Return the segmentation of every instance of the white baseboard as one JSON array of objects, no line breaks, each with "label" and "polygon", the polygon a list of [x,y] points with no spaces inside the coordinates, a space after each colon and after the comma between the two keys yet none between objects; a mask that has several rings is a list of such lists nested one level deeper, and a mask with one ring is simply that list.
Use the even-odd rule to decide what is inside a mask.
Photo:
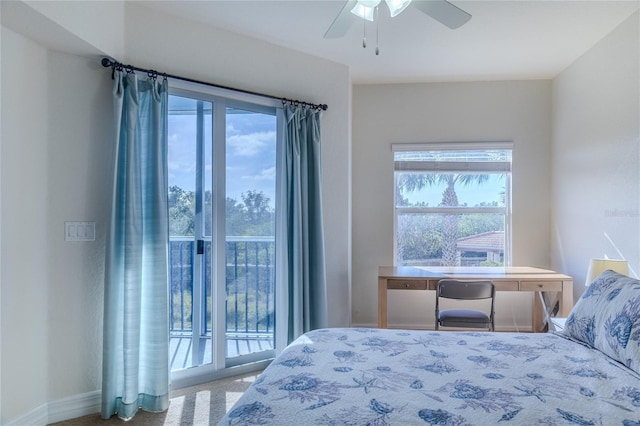
[{"label": "white baseboard", "polygon": [[49,402],[38,407],[21,416],[6,423],[7,426],[23,426],[27,425],[34,426],[45,426],[49,424],[100,412],[101,404],[101,391],[97,390],[95,391],[66,398]]},{"label": "white baseboard", "polygon": [[[49,424],[97,413],[101,412],[101,390],[94,391],[48,402],[2,425],[3,426],[45,426]],[[264,369],[272,360],[267,360],[236,367],[228,368],[223,372],[213,372],[205,376],[201,374],[198,376],[172,377],[171,385],[173,390],[192,385],[219,379],[262,369]]]},{"label": "white baseboard", "polygon": [[101,411],[101,390],[94,391],[54,401],[48,402],[48,423],[52,423],[97,413]]},{"label": "white baseboard", "polygon": [[40,425],[44,426],[48,424],[47,404],[42,404],[42,405],[33,409],[21,416],[6,423],[6,426],[22,426],[29,425],[40,426]]}]

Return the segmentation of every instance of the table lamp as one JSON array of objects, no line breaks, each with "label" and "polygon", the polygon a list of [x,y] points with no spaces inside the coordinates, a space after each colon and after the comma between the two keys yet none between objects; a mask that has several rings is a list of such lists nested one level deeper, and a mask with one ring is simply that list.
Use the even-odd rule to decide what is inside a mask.
[{"label": "table lamp", "polygon": [[591,259],[588,270],[585,285],[588,286],[596,278],[603,272],[606,270],[612,270],[621,274],[625,275],[629,275],[628,261],[620,259]]}]

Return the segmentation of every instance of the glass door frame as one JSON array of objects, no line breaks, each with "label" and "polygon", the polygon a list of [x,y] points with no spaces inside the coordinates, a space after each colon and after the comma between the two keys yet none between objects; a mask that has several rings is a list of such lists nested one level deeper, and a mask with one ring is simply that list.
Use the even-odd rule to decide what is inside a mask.
[{"label": "glass door frame", "polygon": [[[171,80],[169,94],[212,103],[212,165],[211,169],[212,201],[212,236],[205,236],[204,216],[204,174],[205,138],[201,131],[205,127],[198,123],[197,147],[196,152],[197,170],[201,171],[203,175],[198,174],[196,181],[196,209],[194,217],[194,239],[196,247],[196,254],[194,258],[194,270],[192,323],[193,335],[192,361],[193,367],[171,372],[172,386],[178,388],[246,372],[254,371],[266,367],[276,353],[275,349],[232,358],[226,358],[226,268],[215,265],[225,265],[226,235],[225,225],[226,205],[226,112],[228,107],[273,115],[278,118],[276,145],[278,153],[283,139],[283,127],[280,123],[282,118],[280,101],[196,84],[188,82]],[[203,303],[194,303],[205,296],[205,285],[204,254],[197,254],[198,240],[206,241],[211,238],[211,294],[212,352],[211,362],[197,365],[200,336],[207,326],[206,310]],[[276,327],[274,343],[279,340]],[[229,95],[232,99],[220,95]]]},{"label": "glass door frame", "polygon": [[[214,105],[213,120],[214,138],[220,138],[224,143],[214,144],[212,165],[213,173],[213,207],[214,217],[223,218],[223,220],[214,220],[215,229],[213,239],[212,250],[213,254],[212,265],[225,265],[227,248],[225,223],[226,211],[226,173],[227,159],[226,152],[227,142],[226,127],[227,112],[229,108],[253,113],[269,115],[276,117],[276,152],[279,153],[283,138],[283,127],[279,124],[283,118],[274,107],[223,98],[216,98]],[[277,327],[274,326],[273,349],[241,355],[231,358],[226,358],[226,339],[221,342],[216,342],[219,346],[214,349],[214,364],[223,365],[227,368],[258,362],[275,357],[276,351],[275,347],[277,340]],[[214,300],[216,314],[214,324],[219,333],[226,334],[226,308],[224,303],[227,298],[226,289],[226,268],[216,268],[215,279],[212,277],[215,295]],[[280,178],[276,177],[276,189]],[[276,316],[274,311],[274,320]]]}]

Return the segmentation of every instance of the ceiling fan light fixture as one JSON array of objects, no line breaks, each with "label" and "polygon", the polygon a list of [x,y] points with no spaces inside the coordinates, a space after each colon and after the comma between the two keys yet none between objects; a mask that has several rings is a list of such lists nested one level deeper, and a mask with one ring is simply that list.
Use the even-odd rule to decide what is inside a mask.
[{"label": "ceiling fan light fixture", "polygon": [[[409,5],[415,8],[451,29],[455,29],[465,24],[473,17],[468,13],[446,0],[418,0],[410,2],[406,0],[384,0],[393,16],[401,13],[403,9],[395,5],[399,4],[407,6]],[[325,33],[324,38],[330,39],[344,36],[354,21],[353,14],[370,21],[374,21],[375,15],[374,11],[370,8],[364,10],[364,5],[369,4],[379,5],[380,0],[344,0],[344,5]],[[370,1],[374,3],[367,3]]]},{"label": "ceiling fan light fixture", "polygon": [[358,3],[365,7],[373,9],[374,8],[380,4],[381,0],[357,0]]},{"label": "ceiling fan light fixture", "polygon": [[398,15],[408,7],[411,2],[411,0],[385,0],[388,7],[390,11],[390,17],[394,17]]},{"label": "ceiling fan light fixture", "polygon": [[365,19],[369,21],[373,21],[374,19],[374,7],[369,7],[362,5],[360,1],[359,1],[353,9],[351,9],[351,13],[361,18]]}]

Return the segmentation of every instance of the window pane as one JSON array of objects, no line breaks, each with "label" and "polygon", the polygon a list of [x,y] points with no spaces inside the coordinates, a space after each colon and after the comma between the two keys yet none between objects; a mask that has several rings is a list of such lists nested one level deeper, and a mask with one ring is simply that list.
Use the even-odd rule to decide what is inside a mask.
[{"label": "window pane", "polygon": [[396,172],[396,207],[455,207],[459,206],[480,208],[495,207],[504,207],[507,175],[500,173],[432,173]]},{"label": "window pane", "polygon": [[197,127],[196,106],[197,100],[175,96],[169,96],[168,128],[169,129],[168,148],[169,221],[170,237],[177,237],[194,236],[196,163]]},{"label": "window pane", "polygon": [[397,220],[397,264],[401,266],[419,265],[432,266],[500,266],[504,264],[504,247],[505,215],[492,213],[448,214],[429,213],[423,214],[405,214],[399,213]]},{"label": "window pane", "polygon": [[171,95],[169,99],[168,125],[169,215],[170,238],[169,242],[170,282],[170,321],[172,364],[170,369],[175,370],[211,363],[211,301],[209,284],[210,280],[210,265],[209,258],[201,256],[198,247],[210,250],[210,236],[206,242],[204,234],[203,195],[206,187],[210,195],[211,173],[205,174],[202,170],[202,158],[205,144],[211,144],[211,121],[212,103],[191,98]]},{"label": "window pane", "polygon": [[[226,114],[226,248],[227,333],[243,337],[255,343],[244,353],[258,352],[274,348],[274,317],[275,249],[276,136],[277,120],[275,115],[227,107]],[[231,351],[227,346],[227,357],[231,358],[242,354]]]},{"label": "window pane", "polygon": [[226,121],[226,177],[227,217],[226,232],[228,236],[275,236],[275,218],[276,138],[276,116],[233,108],[227,108]]}]

